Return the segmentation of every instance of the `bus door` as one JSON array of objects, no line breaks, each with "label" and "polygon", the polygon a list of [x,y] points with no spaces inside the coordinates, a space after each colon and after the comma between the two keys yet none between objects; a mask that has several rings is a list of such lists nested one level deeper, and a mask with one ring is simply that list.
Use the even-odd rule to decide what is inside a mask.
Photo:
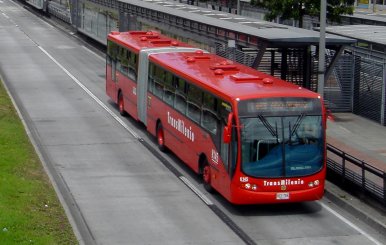
[{"label": "bus door", "polygon": [[[214,157],[212,151],[212,157],[213,166],[215,172],[216,178],[212,180],[213,187],[215,187],[219,192],[225,196],[229,196],[230,192],[231,180],[233,176],[236,162],[235,152],[236,154],[237,145],[236,128],[234,125],[233,113],[230,113],[231,107],[229,103],[219,100],[217,104],[219,104],[217,111],[218,111],[216,135],[213,135],[213,141],[217,149],[216,155]],[[222,160],[218,162],[223,164],[217,164],[218,161],[213,161],[213,158],[218,158]],[[225,134],[229,135],[229,137],[225,137]],[[228,123],[229,119],[231,121]]]},{"label": "bus door", "polygon": [[[228,195],[229,193],[232,180],[235,170],[237,159],[237,131],[235,126],[233,125],[231,128],[231,138],[230,142],[225,142],[224,139],[224,130],[221,130],[221,138],[219,142],[220,144],[220,156],[224,165],[224,172],[222,173],[221,180],[221,189],[227,192],[223,195]],[[221,125],[221,129],[222,129],[226,126],[224,122],[222,122]]]},{"label": "bus door", "polygon": [[118,103],[117,92],[118,86],[117,82],[118,82],[117,78],[118,46],[117,44],[110,40],[107,40],[107,45],[106,66],[106,92],[114,102]]},{"label": "bus door", "polygon": [[118,102],[117,93],[117,60],[111,57],[112,56],[107,56],[106,58],[107,60],[106,64],[108,64],[106,67],[106,91],[109,96],[116,102]]}]

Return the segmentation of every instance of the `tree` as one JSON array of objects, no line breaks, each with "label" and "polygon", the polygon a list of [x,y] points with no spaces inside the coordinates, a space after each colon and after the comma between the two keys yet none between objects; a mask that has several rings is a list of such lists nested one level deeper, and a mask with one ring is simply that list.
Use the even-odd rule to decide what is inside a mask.
[{"label": "tree", "polygon": [[[320,0],[251,0],[251,5],[253,5],[267,9],[269,12],[265,15],[265,19],[271,21],[278,17],[285,19],[293,19],[299,21],[299,27],[302,28],[303,26],[303,19],[304,15],[315,16],[319,17],[320,9]],[[352,15],[354,10],[354,5],[355,0],[327,0],[327,18],[331,21],[340,22],[340,16],[344,14],[348,14]]]}]

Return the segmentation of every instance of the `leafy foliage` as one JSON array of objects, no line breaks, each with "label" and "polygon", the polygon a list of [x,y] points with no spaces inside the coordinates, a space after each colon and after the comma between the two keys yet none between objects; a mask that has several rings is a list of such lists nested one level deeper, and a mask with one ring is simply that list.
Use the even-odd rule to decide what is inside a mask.
[{"label": "leafy foliage", "polygon": [[[265,19],[270,21],[278,17],[285,19],[291,19],[298,20],[301,28],[303,25],[303,15],[315,16],[319,16],[320,12],[320,0],[251,0],[251,4],[260,7],[267,9],[270,12],[265,15]],[[348,14],[352,15],[354,10],[353,5],[355,1],[353,0],[327,0],[327,18],[331,21],[340,22],[341,18],[339,17],[344,14]]]}]

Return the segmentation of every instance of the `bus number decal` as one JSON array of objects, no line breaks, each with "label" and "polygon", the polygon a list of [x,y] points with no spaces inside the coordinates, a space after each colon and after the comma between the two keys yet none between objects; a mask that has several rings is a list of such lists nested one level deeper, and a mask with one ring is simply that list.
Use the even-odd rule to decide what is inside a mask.
[{"label": "bus number decal", "polygon": [[213,149],[212,148],[211,154],[212,162],[215,162],[213,163],[218,164],[219,156],[218,152]]}]

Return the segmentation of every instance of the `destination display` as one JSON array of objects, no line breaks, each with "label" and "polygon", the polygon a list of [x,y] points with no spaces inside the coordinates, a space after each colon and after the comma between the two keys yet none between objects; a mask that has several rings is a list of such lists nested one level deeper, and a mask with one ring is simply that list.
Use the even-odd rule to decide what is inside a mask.
[{"label": "destination display", "polygon": [[280,112],[280,115],[287,114],[297,114],[300,112],[306,114],[321,114],[321,104],[319,99],[305,98],[261,98],[263,99],[258,99],[242,101],[239,102],[239,110],[240,116],[245,116],[268,115],[273,115]]}]

